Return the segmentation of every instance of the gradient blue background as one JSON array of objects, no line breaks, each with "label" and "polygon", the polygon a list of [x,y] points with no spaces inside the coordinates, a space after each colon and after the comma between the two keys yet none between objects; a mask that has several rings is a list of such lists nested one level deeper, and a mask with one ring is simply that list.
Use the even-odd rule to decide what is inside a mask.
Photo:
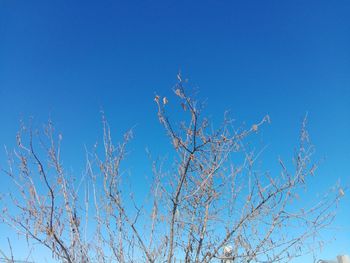
[{"label": "gradient blue background", "polygon": [[[20,119],[28,120],[32,115],[38,124],[52,118],[63,135],[65,165],[78,175],[83,171],[84,155],[84,146],[91,147],[101,134],[99,109],[103,108],[117,137],[129,128],[135,126],[135,138],[130,147],[131,154],[129,161],[134,178],[143,178],[151,170],[144,149],[148,147],[157,154],[166,154],[168,150],[162,147],[166,139],[157,119],[153,98],[156,93],[169,96],[179,70],[190,80],[193,87],[199,87],[198,97],[208,100],[207,112],[216,120],[220,119],[224,110],[231,110],[232,115],[239,122],[253,123],[266,114],[270,115],[272,122],[263,132],[263,142],[269,146],[266,159],[274,163],[278,156],[290,158],[297,141],[299,125],[304,114],[308,111],[311,137],[317,148],[316,158],[325,159],[319,171],[319,181],[309,188],[314,191],[324,190],[338,180],[344,185],[350,184],[350,1],[180,1],[32,1],[0,0],[0,145],[13,146]],[[341,204],[336,222],[337,230],[329,230],[329,236],[335,235],[337,239],[323,250],[322,257],[333,258],[338,254],[350,253],[350,200],[347,194]],[[0,246],[5,247],[8,230],[0,226]],[[25,246],[19,242],[14,248],[21,256]],[[5,165],[4,151],[0,151],[0,165]],[[1,184],[0,191],[8,191],[9,185]],[[142,186],[134,185],[142,194]],[[300,258],[297,262],[308,262]]]}]

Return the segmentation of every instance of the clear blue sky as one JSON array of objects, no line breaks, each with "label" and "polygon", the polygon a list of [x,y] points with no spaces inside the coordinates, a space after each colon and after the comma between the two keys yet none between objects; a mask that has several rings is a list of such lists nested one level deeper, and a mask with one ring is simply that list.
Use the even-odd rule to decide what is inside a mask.
[{"label": "clear blue sky", "polygon": [[[144,150],[147,146],[157,152],[166,154],[160,146],[165,139],[163,131],[158,123],[153,98],[155,93],[169,95],[179,70],[190,79],[194,87],[199,87],[199,98],[208,99],[208,112],[214,119],[221,117],[224,110],[229,109],[238,121],[252,123],[266,114],[270,115],[272,124],[264,130],[263,139],[269,146],[268,159],[275,161],[279,155],[286,158],[291,156],[297,138],[300,121],[307,111],[309,115],[311,137],[317,148],[317,158],[326,158],[319,171],[319,183],[310,187],[314,190],[331,185],[338,179],[347,186],[350,181],[350,1],[218,1],[149,1],[32,1],[0,0],[0,145],[13,145],[20,120],[34,116],[37,123],[45,122],[50,115],[64,135],[65,162],[76,173],[82,173],[84,157],[84,145],[92,146],[100,134],[100,108],[104,109],[116,135],[135,125],[135,139],[131,146],[131,160],[135,167],[131,167],[140,178],[149,171]],[[337,240],[325,250],[324,257],[346,252],[350,254],[350,227],[349,196],[341,205],[337,223],[346,233],[337,233]],[[0,165],[5,163],[4,152],[0,150]],[[5,241],[0,234],[0,245]],[[7,187],[2,185],[0,189],[4,191]]]}]

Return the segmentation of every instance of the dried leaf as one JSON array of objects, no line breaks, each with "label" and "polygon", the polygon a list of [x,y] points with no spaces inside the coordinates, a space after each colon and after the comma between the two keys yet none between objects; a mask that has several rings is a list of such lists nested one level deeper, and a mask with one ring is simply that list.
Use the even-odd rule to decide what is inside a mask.
[{"label": "dried leaf", "polygon": [[160,96],[158,95],[156,95],[154,99],[155,102],[159,103]]},{"label": "dried leaf", "polygon": [[180,144],[180,140],[179,139],[175,137],[173,140],[173,142],[175,149],[179,149],[178,148]]},{"label": "dried leaf", "polygon": [[182,96],[181,90],[180,89],[176,89],[175,92],[176,95],[180,97]]}]

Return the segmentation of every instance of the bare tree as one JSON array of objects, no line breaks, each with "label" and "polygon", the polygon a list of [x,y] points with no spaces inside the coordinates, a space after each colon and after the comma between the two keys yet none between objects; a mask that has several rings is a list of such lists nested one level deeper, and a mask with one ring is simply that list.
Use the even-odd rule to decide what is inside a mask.
[{"label": "bare tree", "polygon": [[[203,106],[186,93],[183,80],[178,75],[179,81],[174,88],[175,97],[170,104],[167,97],[155,96],[159,121],[164,128],[173,148],[174,158],[170,166],[164,161],[153,161],[152,169],[153,175],[146,201],[140,201],[127,192],[126,180],[121,165],[127,154],[127,145],[132,136],[132,131],[126,132],[121,144],[114,144],[108,123],[103,116],[103,148],[96,146],[87,153],[86,173],[79,179],[63,168],[61,157],[62,135],[56,133],[51,122],[40,132],[22,125],[17,137],[17,148],[8,153],[8,169],[3,170],[13,181],[18,191],[2,199],[11,201],[9,206],[4,206],[1,216],[2,221],[30,240],[48,248],[56,260],[63,262],[210,262],[217,261],[226,245],[230,247],[231,259],[237,262],[289,262],[294,258],[313,251],[322,244],[319,233],[333,221],[337,202],[344,193],[343,189],[335,187],[322,196],[313,204],[301,203],[298,196],[306,191],[309,177],[314,175],[317,167],[311,160],[314,149],[309,140],[305,118],[302,124],[299,142],[292,163],[278,159],[279,173],[260,171],[256,166],[256,161],[264,151],[253,151],[249,145],[249,138],[259,132],[263,125],[270,121],[268,116],[247,128],[234,126],[234,122],[225,114],[222,125],[216,129],[209,119],[203,116]],[[178,112],[178,109],[170,110],[177,103],[180,120],[170,118],[168,113]]]}]

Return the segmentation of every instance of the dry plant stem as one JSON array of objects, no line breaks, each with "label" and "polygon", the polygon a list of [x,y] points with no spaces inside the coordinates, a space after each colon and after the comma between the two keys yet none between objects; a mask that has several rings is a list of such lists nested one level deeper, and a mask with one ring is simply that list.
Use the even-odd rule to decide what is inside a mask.
[{"label": "dry plant stem", "polygon": [[[8,151],[8,169],[4,171],[12,181],[17,193],[11,192],[6,200],[11,203],[10,209],[4,208],[0,218],[28,240],[40,244],[52,252],[54,258],[63,263],[116,262],[126,263],[133,262],[172,263],[178,260],[182,262],[213,262],[222,256],[224,246],[232,246],[232,253],[229,257],[237,262],[287,262],[303,254],[313,252],[318,247],[319,233],[333,222],[337,203],[345,190],[336,188],[309,205],[299,203],[299,196],[306,192],[309,180],[314,176],[317,166],[310,161],[314,150],[309,141],[305,119],[302,125],[299,144],[292,162],[279,159],[273,172],[263,172],[258,163],[266,149],[255,149],[249,141],[269,120],[268,115],[250,127],[235,127],[234,121],[225,115],[222,125],[217,128],[203,115],[204,110],[202,105],[185,92],[186,82],[179,76],[179,83],[174,87],[175,99],[155,97],[159,120],[165,131],[173,148],[173,159],[152,163],[153,178],[150,182],[149,192],[143,200],[135,198],[133,193],[127,191],[127,176],[122,164],[127,155],[128,144],[132,137],[131,131],[126,133],[121,143],[113,144],[110,127],[102,115],[103,136],[101,149],[96,142],[91,153],[86,149],[86,172],[79,178],[67,172],[61,160],[61,135],[57,135],[51,122],[45,128],[43,134],[23,127],[17,136],[17,148],[12,152]],[[173,106],[179,103],[181,111],[179,121],[171,115]]]},{"label": "dry plant stem", "polygon": [[66,247],[63,243],[58,237],[53,228],[53,218],[55,203],[55,196],[53,190],[48,181],[48,179],[43,166],[40,160],[36,154],[33,147],[33,139],[32,130],[30,133],[30,151],[32,156],[33,156],[37,163],[39,167],[39,173],[43,176],[46,187],[49,189],[51,204],[49,217],[50,215],[49,226],[49,235],[52,235],[54,239],[59,245],[65,255],[65,259],[66,259],[68,263],[73,263]]}]

